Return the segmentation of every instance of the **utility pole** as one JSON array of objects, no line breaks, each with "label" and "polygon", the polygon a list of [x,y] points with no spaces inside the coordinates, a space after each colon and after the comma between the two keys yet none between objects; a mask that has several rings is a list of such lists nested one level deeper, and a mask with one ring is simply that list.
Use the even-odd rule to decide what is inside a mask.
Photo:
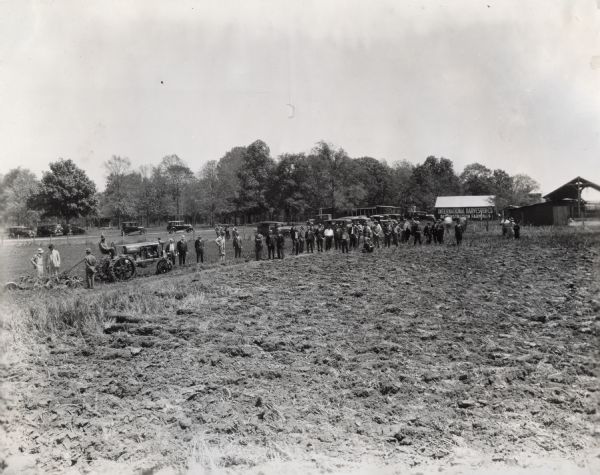
[{"label": "utility pole", "polygon": [[576,182],[573,184],[577,187],[578,197],[578,218],[582,219],[582,228],[583,227],[585,226],[585,216],[582,218],[581,213],[581,194],[583,187],[584,189],[583,183],[579,177]]}]

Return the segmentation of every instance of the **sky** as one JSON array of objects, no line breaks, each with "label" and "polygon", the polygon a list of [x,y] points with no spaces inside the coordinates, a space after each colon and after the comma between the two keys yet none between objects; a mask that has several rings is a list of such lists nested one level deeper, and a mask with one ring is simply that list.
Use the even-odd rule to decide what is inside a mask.
[{"label": "sky", "polygon": [[20,165],[40,175],[52,160],[71,157],[103,189],[105,177],[103,163],[113,155],[129,157],[134,167],[157,164],[164,155],[177,154],[196,172],[208,161],[218,159],[233,147],[263,139],[274,155],[308,151],[322,139],[346,150],[351,157],[370,156],[392,163],[403,159],[418,164],[431,154],[452,159],[457,173],[473,161],[514,174],[526,173],[538,181],[544,194],[579,175],[600,184],[600,0],[463,0],[393,1],[318,0],[120,1],[84,2],[77,0],[0,0],[0,174]]}]

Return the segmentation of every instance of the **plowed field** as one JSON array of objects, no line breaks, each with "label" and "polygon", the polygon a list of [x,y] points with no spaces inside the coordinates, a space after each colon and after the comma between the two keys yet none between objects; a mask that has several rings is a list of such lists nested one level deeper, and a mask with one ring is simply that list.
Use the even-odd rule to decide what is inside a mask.
[{"label": "plowed field", "polygon": [[[4,336],[25,332],[32,337],[6,337],[5,349],[19,352],[6,357],[2,368],[3,390],[2,425],[8,440],[4,464],[8,469],[106,471],[156,470],[166,467],[225,467],[229,470],[257,470],[266,463],[295,460],[315,470],[342,470],[369,459],[369,464],[423,467],[432,462],[445,467],[463,463],[466,451],[482,454],[490,464],[519,463],[523,454],[578,460],[598,448],[600,432],[598,367],[600,332],[598,289],[600,239],[597,233],[574,233],[526,236],[519,242],[481,235],[468,236],[462,248],[449,245],[380,249],[371,254],[333,252],[211,268],[196,273],[186,270],[89,291],[4,295],[3,311],[18,307],[25,322],[15,322],[15,315],[4,315]],[[44,319],[44,328],[34,328],[35,318]]]}]

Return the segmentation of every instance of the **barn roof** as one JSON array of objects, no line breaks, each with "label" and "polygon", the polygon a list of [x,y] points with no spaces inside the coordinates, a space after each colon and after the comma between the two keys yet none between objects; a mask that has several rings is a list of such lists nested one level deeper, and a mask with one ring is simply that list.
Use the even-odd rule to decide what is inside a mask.
[{"label": "barn roof", "polygon": [[581,189],[590,187],[600,191],[600,186],[588,180],[582,178],[578,176],[560,187],[544,196],[543,198],[549,201],[559,201],[565,199],[578,199],[578,183],[580,183]]},{"label": "barn roof", "polygon": [[494,195],[469,195],[467,196],[440,196],[436,198],[435,208],[452,208],[475,207],[487,207],[494,206]]}]

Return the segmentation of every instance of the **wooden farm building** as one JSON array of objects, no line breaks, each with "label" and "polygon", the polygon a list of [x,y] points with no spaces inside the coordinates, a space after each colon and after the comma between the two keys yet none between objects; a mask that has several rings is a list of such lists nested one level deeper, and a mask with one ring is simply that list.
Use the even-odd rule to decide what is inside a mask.
[{"label": "wooden farm building", "polygon": [[475,195],[473,196],[441,196],[437,197],[435,205],[435,213],[437,217],[451,216],[452,217],[465,217],[474,220],[486,220],[495,219],[494,195]]},{"label": "wooden farm building", "polygon": [[504,210],[505,216],[511,217],[525,225],[567,225],[570,218],[576,219],[585,216],[588,205],[584,200],[581,200],[581,191],[587,188],[592,188],[600,192],[600,186],[590,181],[580,177],[576,177],[555,190],[547,194],[543,198],[547,201],[540,203],[518,207],[510,207]]},{"label": "wooden farm building", "polygon": [[509,207],[504,210],[504,215],[517,221],[523,225],[566,225],[573,212],[573,201],[564,201],[562,202],[546,202],[518,207]]}]

